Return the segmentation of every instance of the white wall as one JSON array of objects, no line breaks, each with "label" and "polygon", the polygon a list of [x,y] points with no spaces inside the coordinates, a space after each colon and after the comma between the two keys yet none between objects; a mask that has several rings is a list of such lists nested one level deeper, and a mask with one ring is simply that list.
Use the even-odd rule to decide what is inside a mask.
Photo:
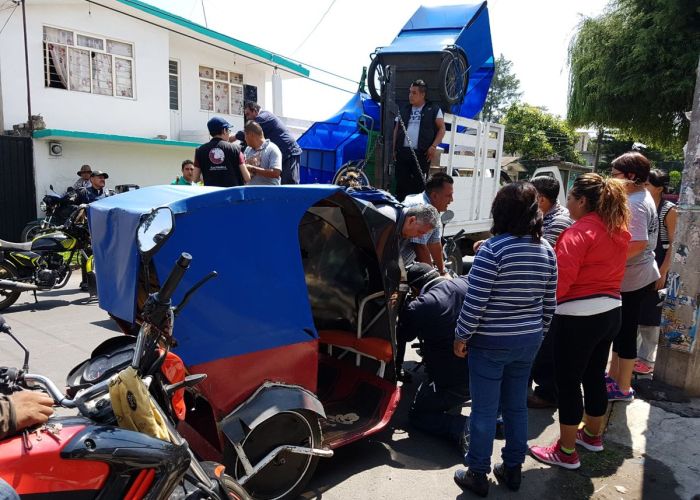
[{"label": "white wall", "polygon": [[186,159],[194,159],[194,148],[185,148],[168,146],[143,145],[135,143],[114,143],[106,141],[88,140],[62,140],[63,156],[53,157],[49,155],[48,140],[34,140],[34,147],[37,199],[37,206],[52,183],[58,192],[63,192],[79,178],[76,174],[82,164],[90,164],[93,170],[101,170],[108,173],[107,187],[112,188],[119,184],[137,184],[143,186],[171,183],[181,172],[181,162]]},{"label": "white wall", "polygon": [[[225,71],[233,71],[243,75],[244,84],[258,86],[258,102],[264,102],[265,92],[265,72],[250,66],[251,60],[224,50],[201,43],[195,42],[180,35],[171,34],[169,48],[171,59],[179,60],[180,72],[180,87],[181,131],[200,131],[208,137],[206,123],[216,113],[200,110],[200,91],[199,66],[202,65]],[[228,120],[234,126],[234,131],[241,130],[244,124],[244,117],[240,115],[220,115]]]},{"label": "white wall", "polygon": [[[27,2],[27,21],[32,107],[33,114],[42,114],[48,128],[151,137],[169,134],[168,93],[168,35],[166,31],[86,2],[76,5],[58,2],[38,5]],[[43,25],[49,25],[129,42],[134,44],[135,99],[120,98],[44,87],[43,38]],[[4,129],[9,129],[14,124],[26,121],[26,101],[21,16],[15,13],[0,41],[0,57],[3,92]]]}]

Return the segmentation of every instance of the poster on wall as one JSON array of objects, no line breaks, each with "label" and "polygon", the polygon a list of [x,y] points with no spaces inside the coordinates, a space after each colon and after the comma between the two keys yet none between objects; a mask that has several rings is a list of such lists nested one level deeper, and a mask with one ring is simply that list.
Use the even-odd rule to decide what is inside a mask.
[{"label": "poster on wall", "polygon": [[680,275],[670,271],[667,283],[668,289],[661,320],[661,328],[662,338],[671,349],[683,352],[692,352],[697,334],[698,323],[700,323],[700,309],[698,305],[700,296],[689,296],[678,293],[681,288]]}]

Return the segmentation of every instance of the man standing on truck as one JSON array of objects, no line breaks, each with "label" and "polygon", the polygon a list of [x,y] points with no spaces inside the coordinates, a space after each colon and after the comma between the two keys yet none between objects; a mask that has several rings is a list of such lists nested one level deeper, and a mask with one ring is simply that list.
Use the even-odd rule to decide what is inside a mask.
[{"label": "man standing on truck", "polygon": [[302,150],[284,123],[277,117],[269,111],[261,110],[260,105],[254,102],[249,101],[245,103],[244,113],[246,121],[253,120],[261,126],[265,137],[267,138],[279,148],[282,153],[282,165],[281,184],[299,184],[300,180],[299,174],[300,158]]},{"label": "man standing on truck", "polygon": [[[454,181],[451,176],[443,172],[437,172],[428,179],[424,192],[406,197],[403,203],[405,207],[420,205],[431,205],[436,208],[438,212],[442,213],[446,211],[449,205],[453,201]],[[435,266],[441,275],[446,275],[441,239],[442,235],[442,229],[439,223],[432,231],[420,237],[410,239],[414,256],[412,260]]]},{"label": "man standing on truck", "polygon": [[396,193],[398,201],[403,201],[407,195],[419,193],[423,191],[430,164],[445,134],[445,125],[442,111],[438,105],[427,101],[427,88],[425,82],[419,79],[414,81],[409,88],[409,103],[402,107],[396,121],[393,134],[393,142],[396,178]]}]

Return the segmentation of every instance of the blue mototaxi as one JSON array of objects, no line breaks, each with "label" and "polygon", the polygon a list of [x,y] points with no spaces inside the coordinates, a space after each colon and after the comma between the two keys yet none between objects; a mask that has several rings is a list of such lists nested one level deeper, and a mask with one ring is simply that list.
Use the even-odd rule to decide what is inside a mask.
[{"label": "blue mototaxi", "polygon": [[192,264],[173,300],[177,304],[186,290],[213,269],[219,276],[201,288],[175,321],[176,354],[182,358],[190,373],[207,373],[207,379],[185,395],[188,412],[178,429],[202,458],[222,461],[236,479],[245,478],[245,488],[256,498],[288,498],[298,493],[312,473],[319,455],[287,453],[284,460],[274,460],[250,477],[250,467],[279,446],[301,446],[320,451],[336,448],[383,429],[393,414],[400,398],[395,369],[395,296],[400,282],[396,222],[377,210],[376,205],[392,200],[366,201],[367,192],[352,196],[337,186],[304,186],[215,188],[180,186],[149,187],[92,203],[89,214],[100,304],[128,333],[138,320],[146,283],[135,241],[136,228],[142,215],[157,207],[169,207],[174,214],[175,230],[152,260],[151,279],[163,280],[182,251],[192,254]]}]

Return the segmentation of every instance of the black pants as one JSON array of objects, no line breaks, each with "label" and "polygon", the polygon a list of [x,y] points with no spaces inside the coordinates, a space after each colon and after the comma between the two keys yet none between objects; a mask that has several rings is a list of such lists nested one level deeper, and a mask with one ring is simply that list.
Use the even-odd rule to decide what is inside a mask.
[{"label": "black pants", "polygon": [[300,155],[291,155],[284,159],[282,163],[281,184],[285,185],[290,184],[299,184],[300,182],[299,165],[300,167]]},{"label": "black pants", "polygon": [[[582,421],[584,405],[586,414],[598,418],[606,413],[608,401],[605,380],[605,372],[611,343],[619,331],[621,322],[621,307],[606,312],[590,316],[572,316],[555,314],[548,335],[553,335],[555,372],[558,396],[559,422],[564,425],[577,425]],[[582,403],[581,384],[584,391],[584,403]]]},{"label": "black pants", "polygon": [[429,171],[429,163],[425,151],[415,150],[415,153],[420,165],[421,174],[419,175],[415,160],[410,148],[400,147],[397,151],[395,166],[396,188],[396,196],[399,201],[403,201],[407,195],[421,193],[425,187],[425,179]]},{"label": "black pants", "polygon": [[619,358],[629,360],[637,358],[637,335],[642,301],[649,291],[649,289],[655,287],[655,281],[648,285],[639,289],[633,291],[621,293],[622,300],[621,324],[618,333],[613,342],[613,352],[617,353]]},{"label": "black pants", "polygon": [[410,423],[417,428],[425,432],[457,441],[463,433],[467,420],[466,416],[461,415],[461,408],[470,398],[468,389],[463,383],[451,387],[441,388],[430,380],[425,380],[419,387],[408,414]]},{"label": "black pants", "polygon": [[554,362],[554,345],[553,336],[550,330],[544,338],[532,367],[531,376],[536,385],[534,389],[535,395],[547,401],[554,403],[557,401],[557,397]]}]

